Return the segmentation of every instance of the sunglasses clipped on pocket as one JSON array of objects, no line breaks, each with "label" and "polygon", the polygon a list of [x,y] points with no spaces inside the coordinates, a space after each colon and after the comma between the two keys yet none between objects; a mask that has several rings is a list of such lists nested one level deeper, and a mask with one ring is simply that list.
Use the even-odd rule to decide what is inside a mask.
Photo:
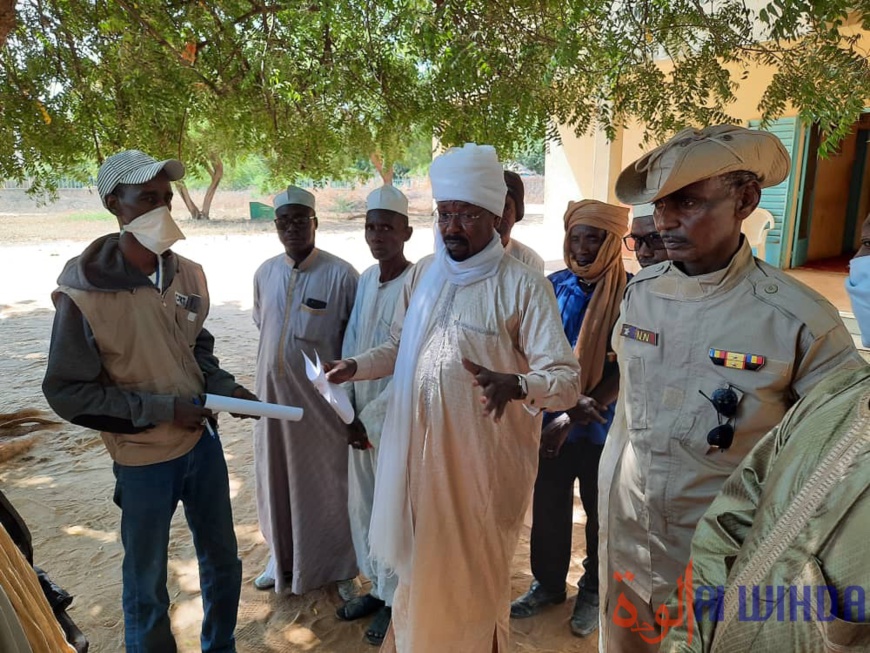
[{"label": "sunglasses clipped on pocket", "polygon": [[698,392],[711,403],[716,411],[719,424],[707,434],[707,441],[710,446],[716,447],[721,451],[727,450],[733,443],[736,426],[736,417],[739,398],[733,387],[729,384],[727,388],[718,388],[711,397],[706,395],[702,390]]}]

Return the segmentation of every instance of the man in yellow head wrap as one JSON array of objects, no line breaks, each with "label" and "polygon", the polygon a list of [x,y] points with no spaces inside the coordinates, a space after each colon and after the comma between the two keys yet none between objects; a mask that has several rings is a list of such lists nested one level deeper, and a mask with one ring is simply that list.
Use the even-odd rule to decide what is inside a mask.
[{"label": "man in yellow head wrap", "polygon": [[613,416],[618,389],[618,367],[610,353],[610,333],[616,321],[628,278],[622,262],[622,238],[628,227],[628,209],[593,200],[569,203],[565,216],[564,257],[566,268],[549,276],[558,302],[565,334],[573,348],[581,369],[581,399],[573,409],[563,412],[545,413],[538,472],[535,485],[531,539],[531,567],[535,579],[529,591],[512,604],[511,615],[515,618],[533,617],[544,606],[563,602],[566,598],[565,581],[570,563],[575,479],[579,480],[581,499],[587,518],[585,529],[587,553],[570,626],[576,636],[586,636],[598,627],[598,544],[597,491],[598,463]]}]

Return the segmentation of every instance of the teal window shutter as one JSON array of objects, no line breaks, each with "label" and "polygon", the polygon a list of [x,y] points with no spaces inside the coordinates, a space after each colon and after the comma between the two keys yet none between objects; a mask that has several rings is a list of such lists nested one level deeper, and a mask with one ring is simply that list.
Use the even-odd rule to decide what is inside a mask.
[{"label": "teal window shutter", "polygon": [[[769,264],[779,267],[784,267],[786,260],[786,253],[791,245],[784,243],[785,225],[786,217],[790,215],[795,181],[798,176],[794,168],[795,154],[798,138],[800,125],[796,117],[785,117],[772,122],[768,126],[766,130],[776,135],[782,142],[792,161],[792,168],[788,177],[781,183],[772,187],[763,189],[759,206],[772,214],[775,222],[774,227],[768,232],[765,249],[765,259]],[[759,120],[753,120],[748,122],[750,128],[761,129]]]}]

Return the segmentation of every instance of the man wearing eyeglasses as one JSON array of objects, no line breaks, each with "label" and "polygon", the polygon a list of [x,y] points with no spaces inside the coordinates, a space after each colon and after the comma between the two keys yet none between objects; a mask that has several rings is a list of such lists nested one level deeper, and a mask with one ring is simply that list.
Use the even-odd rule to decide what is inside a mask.
[{"label": "man wearing eyeglasses", "polygon": [[657,651],[666,620],[655,615],[686,570],[693,530],[729,475],[767,432],[778,423],[793,404],[833,371],[861,365],[861,360],[835,308],[818,294],[753,256],[740,224],[758,206],[762,189],[781,183],[789,173],[789,157],[779,140],[772,133],[719,124],[702,130],[686,129],[624,170],[616,182],[616,196],[629,204],[654,203],[654,222],[671,261],[644,269],[629,283],[612,340],[620,365],[621,384],[616,417],[603,452],[599,476],[601,569],[604,651]]},{"label": "man wearing eyeglasses", "polygon": [[338,580],[343,598],[350,599],[357,570],[347,510],[347,428],[319,395],[306,376],[303,353],[313,360],[316,354],[324,361],[340,356],[344,334],[355,299],[358,274],[349,263],[314,246],[317,226],[314,195],[293,185],[274,198],[276,232],[285,252],[264,262],[255,273],[253,319],[260,332],[255,385],[262,401],[303,407],[306,417],[300,422],[260,419],[254,430],[255,471],[259,524],[271,552],[266,570],[253,582],[258,589],[300,594]]},{"label": "man wearing eyeglasses", "polygon": [[635,253],[636,258],[642,269],[668,260],[667,251],[662,241],[661,236],[656,229],[653,217],[654,208],[652,204],[644,204],[633,207],[633,217],[630,232],[623,240],[627,249]]},{"label": "man wearing eyeglasses", "polygon": [[505,253],[496,229],[504,206],[506,190],[502,168],[492,147],[470,144],[449,150],[433,162],[429,174],[437,207],[436,254],[417,263],[399,301],[388,344],[330,365],[329,379],[334,382],[379,378],[393,373],[393,391],[381,437],[370,538],[372,557],[397,572],[399,583],[393,603],[393,625],[381,650],[405,653],[485,653],[509,651],[510,567],[535,476],[542,409],[564,410],[578,403],[580,370],[562,329],[552,285],[541,275]]}]

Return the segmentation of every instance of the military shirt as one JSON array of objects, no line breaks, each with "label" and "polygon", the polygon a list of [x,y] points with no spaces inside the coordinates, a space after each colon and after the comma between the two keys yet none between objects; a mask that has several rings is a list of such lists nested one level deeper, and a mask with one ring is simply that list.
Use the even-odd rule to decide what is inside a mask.
[{"label": "military shirt", "polygon": [[[730,474],[755,445],[783,417],[792,405],[834,370],[861,367],[861,359],[835,308],[824,298],[782,272],[753,257],[746,239],[725,270],[689,277],[668,261],[641,271],[628,286],[612,339],[620,365],[621,385],[616,417],[604,450],[599,477],[603,584],[611,572],[631,572],[626,582],[653,607],[665,601],[688,562],[694,528]],[[733,444],[726,451],[710,445],[707,436],[713,428],[726,422],[708,399],[717,389],[730,387],[738,397]]]}]

